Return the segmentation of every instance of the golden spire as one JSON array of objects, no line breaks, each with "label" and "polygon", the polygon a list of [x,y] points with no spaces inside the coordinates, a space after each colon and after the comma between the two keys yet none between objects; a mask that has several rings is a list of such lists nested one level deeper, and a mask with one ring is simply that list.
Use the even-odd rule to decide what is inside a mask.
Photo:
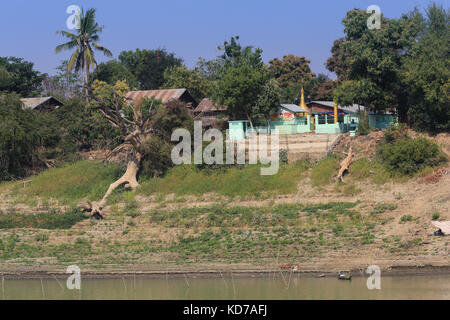
[{"label": "golden spire", "polygon": [[304,90],[302,86],[301,91],[301,96],[300,107],[309,112],[309,110],[305,103],[304,96]]}]

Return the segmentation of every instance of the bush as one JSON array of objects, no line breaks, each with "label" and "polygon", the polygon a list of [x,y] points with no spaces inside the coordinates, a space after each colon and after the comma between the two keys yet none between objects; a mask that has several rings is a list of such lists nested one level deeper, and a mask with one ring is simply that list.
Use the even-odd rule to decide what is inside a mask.
[{"label": "bush", "polygon": [[378,155],[381,161],[390,171],[404,175],[412,175],[427,167],[432,167],[437,165],[446,160],[436,144],[431,142],[425,138],[420,138],[412,139],[407,137],[393,142],[387,142],[379,146]]},{"label": "bush", "polygon": [[18,177],[22,177],[28,174],[29,169],[37,166],[42,165],[41,156],[41,149],[55,147],[59,142],[60,138],[58,129],[55,125],[57,119],[51,114],[38,112],[31,110],[22,110],[22,104],[17,94],[0,94],[0,180],[9,180]]},{"label": "bush", "polygon": [[371,132],[371,128],[369,124],[362,118],[360,118],[360,119],[357,131],[360,135],[367,135]]},{"label": "bush", "polygon": [[440,213],[438,212],[434,212],[432,215],[432,220],[436,220],[439,219],[440,215]]},{"label": "bush", "polygon": [[408,138],[408,128],[406,124],[402,124],[394,125],[391,124],[384,134],[384,139],[385,143],[392,143],[405,138]]},{"label": "bush", "polygon": [[85,105],[85,101],[79,98],[73,98],[65,101],[64,107],[60,108],[55,111],[59,124],[63,129],[62,142],[66,148],[71,147],[74,152],[106,147],[113,148],[119,144],[120,140],[120,134],[119,130],[112,127],[112,125],[95,110]]}]

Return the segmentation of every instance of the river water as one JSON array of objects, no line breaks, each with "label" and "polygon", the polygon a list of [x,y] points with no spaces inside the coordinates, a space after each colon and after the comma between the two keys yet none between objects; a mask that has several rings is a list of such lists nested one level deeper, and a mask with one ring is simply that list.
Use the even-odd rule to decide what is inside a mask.
[{"label": "river water", "polygon": [[381,276],[381,289],[368,290],[365,277],[355,277],[350,281],[345,281],[334,278],[309,278],[290,276],[288,274],[283,277],[269,278],[238,278],[234,277],[220,278],[194,278],[190,277],[154,279],[141,278],[93,280],[81,279],[81,290],[68,290],[65,280],[48,279],[28,280],[4,280],[1,286],[0,299],[185,299],[189,300],[204,299],[280,299],[284,300],[293,299],[446,299],[450,299],[450,275],[404,276]]}]

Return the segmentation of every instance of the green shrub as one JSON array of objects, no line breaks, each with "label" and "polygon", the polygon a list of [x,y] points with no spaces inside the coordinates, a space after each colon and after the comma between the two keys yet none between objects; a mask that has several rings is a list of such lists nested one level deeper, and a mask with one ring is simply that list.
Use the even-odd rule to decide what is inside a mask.
[{"label": "green shrub", "polygon": [[431,142],[425,138],[418,138],[414,139],[408,138],[402,138],[402,139],[389,143],[385,143],[379,146],[378,151],[378,155],[381,161],[390,171],[404,175],[412,175],[427,167],[432,167],[438,165],[445,160],[445,158],[435,143]]},{"label": "green shrub", "polygon": [[410,215],[403,215],[400,220],[402,222],[409,222],[413,220],[413,217]]},{"label": "green shrub", "polygon": [[371,213],[374,214],[379,214],[383,213],[388,210],[391,211],[396,209],[397,207],[397,205],[393,203],[385,203],[381,202],[383,203],[377,203],[374,207]]},{"label": "green shrub", "polygon": [[361,135],[367,135],[371,132],[371,128],[369,124],[362,118],[361,117],[358,125],[357,132]]},{"label": "green shrub", "polygon": [[391,124],[388,129],[384,132],[384,139],[385,143],[392,143],[396,141],[404,139],[404,138],[408,138],[408,126],[405,124],[401,124],[395,125]]},{"label": "green shrub", "polygon": [[52,113],[43,113],[27,109],[24,110],[17,94],[0,94],[0,180],[9,180],[18,177],[22,177],[27,175],[30,168],[42,165],[40,154],[42,148],[51,148],[56,146],[60,140],[59,133],[59,128],[54,124],[58,122]]},{"label": "green shrub", "polygon": [[288,154],[286,149],[280,149],[279,152],[279,159],[281,163],[288,163]]},{"label": "green shrub", "polygon": [[46,234],[36,234],[35,239],[35,241],[40,242],[47,242],[49,238],[50,237]]},{"label": "green shrub", "polygon": [[434,212],[432,215],[432,220],[436,220],[439,219],[440,215],[440,213],[438,212]]}]

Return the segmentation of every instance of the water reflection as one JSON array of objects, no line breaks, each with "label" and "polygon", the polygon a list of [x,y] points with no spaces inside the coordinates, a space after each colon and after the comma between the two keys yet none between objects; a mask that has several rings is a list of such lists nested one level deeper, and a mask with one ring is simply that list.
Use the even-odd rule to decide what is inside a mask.
[{"label": "water reflection", "polygon": [[82,279],[81,290],[68,290],[65,285],[65,281],[53,279],[41,280],[4,280],[0,298],[5,299],[186,299],[190,300],[201,299],[281,299],[285,300],[292,299],[450,299],[450,275],[437,275],[433,276],[411,276],[381,277],[381,290],[368,290],[366,284],[366,278],[355,277],[350,281],[341,281],[335,278],[300,278],[295,276],[283,278],[238,278],[234,277],[202,279],[185,276],[178,278],[146,279],[140,278],[93,280]]}]

